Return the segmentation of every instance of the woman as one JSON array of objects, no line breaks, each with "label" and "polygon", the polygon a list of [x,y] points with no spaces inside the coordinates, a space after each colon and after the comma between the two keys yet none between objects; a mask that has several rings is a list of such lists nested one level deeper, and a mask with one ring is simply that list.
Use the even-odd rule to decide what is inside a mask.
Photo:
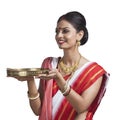
[{"label": "woman", "polygon": [[86,21],[84,17],[81,13],[75,11],[64,14],[60,17],[57,22],[56,30],[56,34],[55,38],[58,45],[60,49],[63,49],[63,57],[53,58],[55,57],[49,57],[44,60],[42,64],[42,68],[49,68],[50,70],[48,74],[41,74],[36,78],[40,78],[40,86],[38,90],[35,84],[34,78],[30,77],[30,78],[16,78],[20,80],[25,80],[27,79],[28,87],[28,96],[30,103],[30,105],[34,113],[39,116],[39,120],[92,120],[94,114],[98,106],[99,105],[104,94],[106,89],[106,84],[108,77],[108,75],[106,71],[99,65],[95,62],[92,62],[82,56],[78,49],[78,47],[83,45],[87,42],[88,38],[88,32],[86,26]]}]

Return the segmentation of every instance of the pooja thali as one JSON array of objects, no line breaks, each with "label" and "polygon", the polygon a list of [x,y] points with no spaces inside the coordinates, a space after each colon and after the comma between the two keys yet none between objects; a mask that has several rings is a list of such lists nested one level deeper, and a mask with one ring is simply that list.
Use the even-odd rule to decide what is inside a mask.
[{"label": "pooja thali", "polygon": [[40,74],[49,74],[49,69],[47,68],[18,68],[20,69],[12,68],[7,68],[7,77],[21,77],[34,76],[38,76]]}]

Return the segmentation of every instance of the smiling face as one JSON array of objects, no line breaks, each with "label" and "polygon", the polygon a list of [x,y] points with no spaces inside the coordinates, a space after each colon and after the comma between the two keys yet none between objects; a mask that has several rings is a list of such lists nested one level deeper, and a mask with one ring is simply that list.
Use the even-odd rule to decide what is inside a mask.
[{"label": "smiling face", "polygon": [[76,47],[76,40],[80,40],[81,36],[82,37],[79,31],[79,34],[74,27],[70,23],[65,20],[60,20],[62,21],[58,22],[56,29],[56,34],[55,38],[59,47],[59,48],[64,49],[69,49],[73,47]]}]

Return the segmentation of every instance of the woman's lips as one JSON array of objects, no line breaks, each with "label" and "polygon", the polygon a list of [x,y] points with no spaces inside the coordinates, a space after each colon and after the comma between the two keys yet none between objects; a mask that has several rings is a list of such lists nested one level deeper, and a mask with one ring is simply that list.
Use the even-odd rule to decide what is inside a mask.
[{"label": "woman's lips", "polygon": [[59,39],[58,44],[62,44],[65,43],[65,40],[60,40]]}]

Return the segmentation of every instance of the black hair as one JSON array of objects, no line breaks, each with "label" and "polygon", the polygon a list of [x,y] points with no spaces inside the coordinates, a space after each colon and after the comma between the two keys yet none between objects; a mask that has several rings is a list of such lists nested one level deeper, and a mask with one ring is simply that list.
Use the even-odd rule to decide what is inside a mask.
[{"label": "black hair", "polygon": [[86,20],[84,16],[80,13],[76,11],[71,11],[73,12],[69,12],[65,14],[60,17],[59,18],[57,22],[58,24],[61,20],[65,20],[69,22],[69,23],[73,25],[73,26],[76,30],[78,32],[82,30],[84,31],[84,35],[80,42],[82,46],[83,45],[88,41],[88,31],[86,27]]}]

